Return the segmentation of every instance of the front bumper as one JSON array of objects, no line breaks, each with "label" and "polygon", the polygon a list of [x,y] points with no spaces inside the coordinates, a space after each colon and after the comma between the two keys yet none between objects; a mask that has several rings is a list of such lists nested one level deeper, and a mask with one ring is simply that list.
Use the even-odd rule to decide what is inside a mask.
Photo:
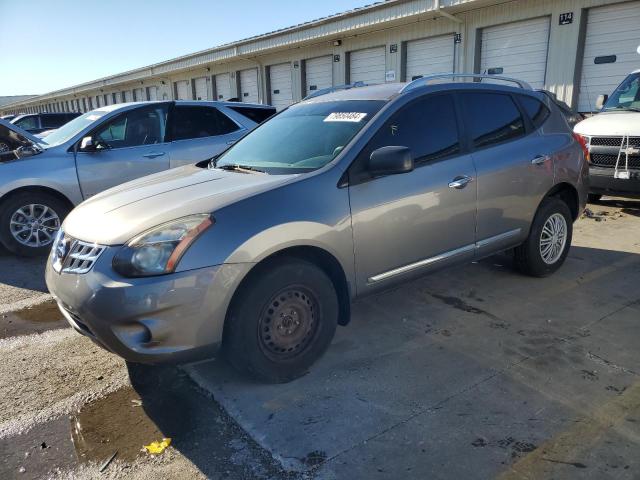
[{"label": "front bumper", "polygon": [[633,197],[640,197],[640,171],[636,170],[630,170],[630,179],[622,179],[614,178],[614,169],[590,167],[589,173],[590,177],[590,193],[608,195],[613,195]]},{"label": "front bumper", "polygon": [[89,337],[101,346],[129,361],[144,363],[183,362],[192,361],[214,355],[221,343],[223,328],[227,310],[234,292],[252,264],[225,264],[159,276],[133,279],[121,277],[112,270],[111,263],[115,248],[107,248],[87,274],[56,273],[48,259],[46,270],[46,283],[70,325],[78,332]]}]

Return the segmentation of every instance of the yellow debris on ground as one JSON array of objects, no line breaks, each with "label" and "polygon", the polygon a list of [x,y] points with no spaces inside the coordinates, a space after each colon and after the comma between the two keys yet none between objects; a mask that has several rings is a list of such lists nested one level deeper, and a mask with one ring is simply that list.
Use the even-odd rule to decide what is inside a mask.
[{"label": "yellow debris on ground", "polygon": [[163,453],[166,448],[171,444],[171,438],[164,438],[159,442],[155,441],[148,445],[143,446],[143,448],[147,453],[154,454],[159,454]]}]

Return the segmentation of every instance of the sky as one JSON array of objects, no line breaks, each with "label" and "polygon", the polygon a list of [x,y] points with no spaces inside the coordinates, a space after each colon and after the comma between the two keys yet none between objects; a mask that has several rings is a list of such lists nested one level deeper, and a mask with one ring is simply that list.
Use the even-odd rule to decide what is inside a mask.
[{"label": "sky", "polygon": [[372,0],[185,0],[0,0],[0,95],[42,94],[186,54],[370,4]]}]

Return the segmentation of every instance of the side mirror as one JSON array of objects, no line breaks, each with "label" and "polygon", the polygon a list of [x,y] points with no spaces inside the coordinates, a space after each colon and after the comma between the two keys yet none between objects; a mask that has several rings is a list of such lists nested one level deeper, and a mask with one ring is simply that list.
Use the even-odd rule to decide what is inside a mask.
[{"label": "side mirror", "polygon": [[91,136],[87,136],[87,137],[82,138],[79,148],[81,151],[90,152],[96,151],[96,147]]},{"label": "side mirror", "polygon": [[390,175],[411,172],[414,168],[413,157],[411,151],[408,147],[400,146],[385,146],[373,151],[370,156],[368,164],[368,170],[372,176],[377,176]]},{"label": "side mirror", "polygon": [[595,105],[597,110],[601,110],[608,99],[608,95],[604,94],[606,95],[599,95],[597,98],[596,103]]}]

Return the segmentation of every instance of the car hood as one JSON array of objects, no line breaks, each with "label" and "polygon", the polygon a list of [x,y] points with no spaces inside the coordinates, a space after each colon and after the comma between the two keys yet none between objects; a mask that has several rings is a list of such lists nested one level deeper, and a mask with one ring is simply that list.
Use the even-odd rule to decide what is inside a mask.
[{"label": "car hood", "polygon": [[595,115],[580,122],[574,127],[574,131],[579,134],[587,136],[640,136],[640,113],[627,111],[625,112],[603,112]]},{"label": "car hood", "polygon": [[229,204],[288,182],[298,175],[272,175],[234,172],[215,169],[208,170],[192,165],[170,170],[138,179],[107,190],[83,202],[70,213],[63,224],[65,233],[75,238],[105,245],[121,245],[135,236],[157,225],[192,214],[211,213]]},{"label": "car hood", "polygon": [[41,145],[46,144],[46,142],[14,124],[0,118],[0,138],[9,136],[23,145],[28,145],[32,144]]}]

